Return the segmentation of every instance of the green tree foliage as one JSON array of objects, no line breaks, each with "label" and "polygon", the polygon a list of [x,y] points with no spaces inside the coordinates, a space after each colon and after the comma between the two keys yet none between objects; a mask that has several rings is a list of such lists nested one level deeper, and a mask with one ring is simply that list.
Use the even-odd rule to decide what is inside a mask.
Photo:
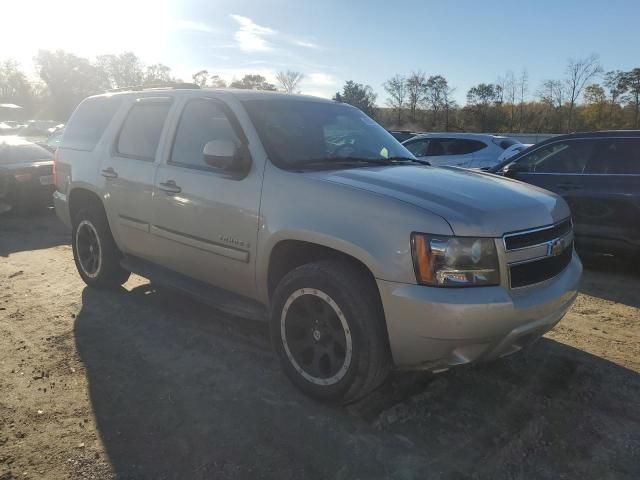
[{"label": "green tree foliage", "polygon": [[245,89],[255,90],[276,91],[276,87],[272,84],[267,82],[265,78],[261,75],[254,74],[254,75],[249,74],[244,76],[241,80],[234,80],[229,86],[230,88]]},{"label": "green tree foliage", "polygon": [[164,84],[177,81],[171,76],[171,68],[165,65],[161,64],[154,64],[146,67],[143,79],[143,84],[145,85]]},{"label": "green tree foliage", "polygon": [[377,97],[370,86],[357,83],[351,80],[348,80],[343,87],[342,93],[338,92],[333,97],[334,100],[352,105],[358,108],[371,117],[375,117],[376,111],[376,106],[375,104]]},{"label": "green tree foliage", "polygon": [[467,104],[465,108],[467,113],[467,117],[471,123],[479,126],[480,131],[492,131],[497,130],[497,112],[495,107],[501,104],[501,97],[502,89],[498,85],[481,83],[468,90],[467,97]]},{"label": "green tree foliage", "polygon": [[143,83],[145,76],[144,67],[138,57],[133,52],[125,52],[118,55],[111,54],[98,56],[96,60],[96,66],[102,71],[112,89],[139,85]]},{"label": "green tree foliage", "polygon": [[65,52],[60,50],[56,51],[40,50],[34,60],[39,76],[46,86],[52,113],[56,119],[66,119],[81,100],[88,96],[103,92],[109,86],[102,71],[86,59]]},{"label": "green tree foliage", "polygon": [[18,105],[24,108],[28,108],[32,106],[33,100],[33,92],[31,84],[24,73],[19,68],[19,64],[15,61],[10,59],[0,62],[0,103],[10,103]]},{"label": "green tree foliage", "polygon": [[207,70],[201,70],[192,75],[193,82],[202,88],[226,88],[226,82],[221,78],[217,75],[210,75]]}]

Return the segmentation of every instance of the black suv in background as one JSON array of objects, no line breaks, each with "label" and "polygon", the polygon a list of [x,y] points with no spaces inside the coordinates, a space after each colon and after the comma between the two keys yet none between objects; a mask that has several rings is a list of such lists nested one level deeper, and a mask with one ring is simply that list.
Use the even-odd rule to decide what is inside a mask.
[{"label": "black suv in background", "polygon": [[640,253],[640,131],[601,131],[603,132],[580,133],[558,136],[542,142],[493,167],[488,171],[541,187],[561,195],[568,203],[572,211],[577,246],[586,251],[601,253],[628,254],[635,256]]}]

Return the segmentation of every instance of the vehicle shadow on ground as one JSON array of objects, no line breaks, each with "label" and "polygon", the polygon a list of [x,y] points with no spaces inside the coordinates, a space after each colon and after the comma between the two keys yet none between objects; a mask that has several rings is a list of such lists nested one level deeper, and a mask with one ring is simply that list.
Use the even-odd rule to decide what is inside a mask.
[{"label": "vehicle shadow on ground", "polygon": [[585,268],[579,291],[584,294],[633,307],[640,308],[640,261],[627,261],[613,257],[593,257],[581,256]]},{"label": "vehicle shadow on ground", "polygon": [[13,253],[48,248],[60,245],[70,245],[70,230],[55,216],[55,210],[51,208],[46,209],[26,210],[18,210],[0,214],[0,257],[6,257]]},{"label": "vehicle shadow on ground", "polygon": [[129,291],[103,292],[85,288],[82,295],[82,308],[75,321],[75,341],[88,378],[90,397],[99,433],[117,478],[408,478],[470,479],[481,478],[640,478],[640,466],[635,455],[640,447],[639,374],[552,340],[542,339],[528,352],[478,367],[456,369],[435,377],[424,374],[398,374],[372,395],[349,407],[333,407],[317,404],[299,393],[285,378],[269,345],[267,325],[222,314],[183,295],[144,284]]}]

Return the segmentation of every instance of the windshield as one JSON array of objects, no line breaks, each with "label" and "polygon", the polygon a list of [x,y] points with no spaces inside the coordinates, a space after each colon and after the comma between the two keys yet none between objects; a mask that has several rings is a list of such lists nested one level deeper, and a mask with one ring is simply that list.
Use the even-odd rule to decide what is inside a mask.
[{"label": "windshield", "polygon": [[358,109],[344,104],[309,101],[276,99],[278,100],[248,100],[243,103],[258,133],[270,159],[279,167],[287,169],[297,169],[320,165],[338,168],[347,164],[351,161],[363,161],[362,165],[375,165],[375,161],[383,164],[394,158],[414,159],[413,155],[382,127]]}]

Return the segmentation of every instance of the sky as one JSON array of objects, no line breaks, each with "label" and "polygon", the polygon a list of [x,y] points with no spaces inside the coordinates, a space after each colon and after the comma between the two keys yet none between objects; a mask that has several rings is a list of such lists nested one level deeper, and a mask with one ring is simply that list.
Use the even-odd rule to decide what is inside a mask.
[{"label": "sky", "polygon": [[524,69],[528,71],[531,96],[545,78],[562,78],[568,59],[597,53],[605,70],[619,69],[626,70],[640,66],[638,23],[640,19],[640,0],[577,1],[573,0],[482,0],[435,1],[285,0],[2,0],[0,23],[0,59],[15,58],[27,71],[34,72],[31,60],[38,49],[62,49],[88,58],[105,53],[135,52],[146,64],[163,63],[172,68],[174,75],[189,81],[192,74],[203,68],[228,80],[259,72],[274,84],[276,71],[290,69],[304,73],[305,78],[299,87],[302,93],[330,97],[348,80],[371,85],[378,95],[378,105],[384,104],[386,97],[382,83],[396,74],[407,75],[416,70],[445,76],[455,91],[456,99],[462,103],[469,88],[478,83],[490,83],[511,70],[517,75]]}]

